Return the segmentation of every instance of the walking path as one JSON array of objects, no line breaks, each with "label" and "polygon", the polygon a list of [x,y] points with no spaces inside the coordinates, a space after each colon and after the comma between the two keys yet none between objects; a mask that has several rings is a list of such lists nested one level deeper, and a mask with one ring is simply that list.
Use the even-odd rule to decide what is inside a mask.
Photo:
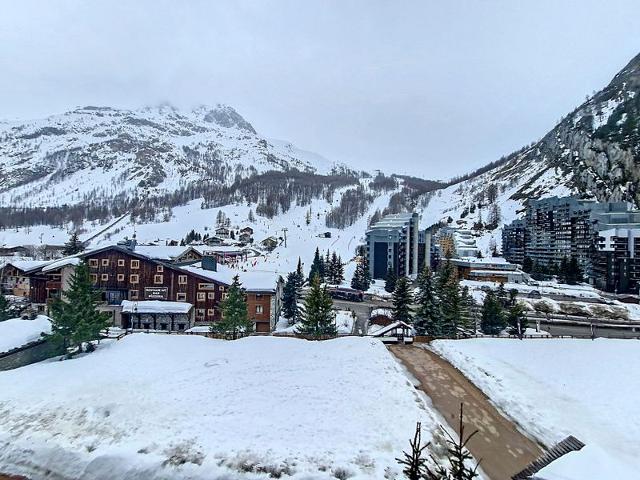
[{"label": "walking path", "polygon": [[492,480],[508,480],[543,453],[542,449],[533,441],[520,432],[512,422],[500,414],[484,394],[459,371],[435,353],[417,346],[407,346],[395,345],[389,347],[391,351],[407,368],[420,383],[419,387],[430,397],[435,407],[446,420],[452,430],[457,431],[458,427],[460,403],[464,403],[464,421],[468,434],[477,428],[480,432],[472,438],[468,447],[475,459],[482,460],[481,467],[484,473]]}]

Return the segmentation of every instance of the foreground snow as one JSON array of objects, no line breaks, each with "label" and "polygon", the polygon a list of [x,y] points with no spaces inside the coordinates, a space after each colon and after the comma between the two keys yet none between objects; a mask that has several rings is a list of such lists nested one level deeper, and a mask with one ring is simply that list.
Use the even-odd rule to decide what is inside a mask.
[{"label": "foreground snow", "polygon": [[637,414],[637,400],[640,395],[640,344],[633,340],[598,339],[594,341],[566,339],[542,340],[472,339],[455,341],[441,340],[432,343],[432,348],[446,358],[485,392],[500,409],[520,424],[526,432],[549,446],[572,434],[591,447],[574,455],[575,460],[567,461],[571,468],[563,469],[565,473],[575,470],[575,462],[581,462],[585,469],[591,464],[606,461],[610,472],[629,472],[630,476],[593,476],[589,477],[559,476],[560,470],[543,478],[569,479],[574,478],[634,478],[640,464],[637,454],[637,443],[640,436],[640,418]]},{"label": "foreground snow", "polygon": [[40,314],[33,320],[25,320],[17,318],[7,320],[0,323],[0,353],[8,351],[22,346],[41,338],[41,333],[51,333],[51,324],[49,318]]},{"label": "foreground snow", "polygon": [[363,338],[345,338],[322,342],[270,337],[255,337],[229,342],[190,336],[135,334],[100,346],[96,352],[73,360],[32,365],[15,371],[0,373],[0,471],[21,473],[33,478],[43,477],[45,469],[55,472],[50,478],[137,478],[154,479],[269,478],[265,471],[301,479],[330,479],[343,471],[352,479],[383,479],[387,468],[392,474],[401,472],[394,459],[404,450],[418,420],[422,422],[428,432],[434,428],[434,418],[381,342]]}]

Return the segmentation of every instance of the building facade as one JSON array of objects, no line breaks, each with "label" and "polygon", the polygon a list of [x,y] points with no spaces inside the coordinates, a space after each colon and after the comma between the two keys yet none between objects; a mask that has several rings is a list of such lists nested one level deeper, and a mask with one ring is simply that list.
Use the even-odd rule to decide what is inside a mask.
[{"label": "building facade", "polygon": [[596,287],[603,290],[616,293],[631,293],[636,294],[640,293],[640,229],[615,228],[598,232],[597,251],[593,268],[593,276]]},{"label": "building facade", "polygon": [[388,214],[366,231],[366,238],[367,252],[371,277],[375,279],[384,279],[390,268],[399,276],[413,277],[418,274],[419,262],[419,253],[418,249],[419,241],[419,217],[417,213]]},{"label": "building facade", "polygon": [[502,237],[502,250],[504,258],[511,262],[522,264],[524,260],[525,252],[525,224],[524,220],[515,220],[511,224],[503,226]]}]

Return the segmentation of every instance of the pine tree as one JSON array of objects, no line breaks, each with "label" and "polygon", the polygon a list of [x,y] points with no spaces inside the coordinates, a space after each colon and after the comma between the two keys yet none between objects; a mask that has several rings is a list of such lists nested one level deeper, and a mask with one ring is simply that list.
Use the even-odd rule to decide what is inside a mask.
[{"label": "pine tree", "polygon": [[65,244],[62,252],[64,256],[74,255],[81,252],[85,250],[84,244],[80,240],[77,232],[74,231],[71,235],[69,239]]},{"label": "pine tree", "polygon": [[333,269],[334,278],[333,283],[339,286],[344,280],[344,266],[341,257],[334,252],[332,257]]},{"label": "pine tree", "polygon": [[403,452],[404,456],[403,458],[396,458],[396,460],[400,465],[404,466],[403,473],[408,480],[422,480],[429,477],[430,472],[427,461],[427,457],[424,451],[429,447],[430,443],[422,445],[421,434],[421,424],[419,421],[416,425],[416,429],[413,440],[410,440],[411,452]]},{"label": "pine tree", "polygon": [[248,215],[247,220],[250,222],[255,222],[255,216],[252,209],[250,209]]},{"label": "pine tree", "polygon": [[325,287],[321,286],[319,275],[314,275],[311,280],[311,287],[305,298],[302,319],[296,330],[300,334],[312,336],[318,338],[325,336],[335,336],[337,333],[335,322],[335,314],[332,309],[333,305],[332,299]]},{"label": "pine tree", "polygon": [[482,309],[481,328],[482,332],[486,334],[495,335],[499,334],[503,329],[505,325],[503,310],[502,304],[493,291],[488,291],[485,297]]},{"label": "pine tree", "polygon": [[71,347],[78,347],[78,351],[82,352],[83,343],[90,342],[100,338],[100,332],[108,327],[110,322],[110,315],[105,312],[99,312],[97,308],[101,295],[99,291],[94,290],[87,265],[83,263],[76,267],[71,277],[68,289],[63,292],[63,298],[55,301],[51,307],[51,318],[52,328],[51,339],[65,349]]},{"label": "pine tree", "polygon": [[237,274],[233,279],[232,283],[229,288],[227,298],[221,302],[220,306],[222,311],[222,319],[211,326],[211,331],[215,333],[229,335],[235,340],[243,334],[252,333],[254,324],[249,319],[245,293],[239,280],[239,276]]},{"label": "pine tree", "polygon": [[324,280],[324,263],[320,255],[318,247],[316,249],[313,261],[310,269],[309,278],[310,282],[314,276],[318,276],[321,282],[325,281]]},{"label": "pine tree", "polygon": [[442,335],[451,337],[456,335],[461,313],[459,280],[455,269],[448,258],[439,273],[436,285],[436,296],[440,309]]},{"label": "pine tree", "polygon": [[461,290],[460,301],[461,308],[460,319],[459,323],[461,327],[467,330],[472,330],[475,332],[476,327],[473,318],[473,310],[474,302],[473,298],[470,293],[468,286],[465,285]]},{"label": "pine tree", "polygon": [[305,222],[307,226],[310,225],[312,216],[312,212],[310,207],[309,209],[306,213],[305,218]]},{"label": "pine tree", "polygon": [[414,326],[418,335],[425,335],[438,336],[442,335],[440,321],[440,317],[435,297],[433,281],[433,276],[430,268],[425,265],[417,279],[417,285],[418,289],[415,296],[415,301],[418,306],[415,317]]},{"label": "pine tree", "polygon": [[2,291],[0,291],[0,322],[8,320],[10,318],[9,303]]},{"label": "pine tree", "polygon": [[523,258],[522,270],[527,273],[531,273],[533,270],[533,262],[531,258],[527,256]]},{"label": "pine tree", "polygon": [[351,288],[363,291],[367,291],[370,287],[370,277],[368,269],[364,260],[360,260],[362,261],[357,262],[353,277],[351,283]]},{"label": "pine tree", "polygon": [[395,289],[397,280],[397,276],[395,272],[391,266],[389,266],[385,280],[385,291],[389,293],[393,293]]},{"label": "pine tree", "polygon": [[301,259],[299,256],[296,271],[296,286],[297,288],[301,288],[303,287],[305,278],[304,277],[304,273]]},{"label": "pine tree", "polygon": [[286,283],[283,290],[282,305],[283,316],[288,320],[290,325],[297,323],[300,319],[301,315],[301,311],[298,302],[301,297],[301,292],[298,283],[298,276],[296,272],[293,272],[288,274]]},{"label": "pine tree", "polygon": [[411,308],[412,296],[409,283],[406,277],[402,277],[397,280],[394,292],[393,293],[393,307],[392,309],[394,320],[408,323],[412,323],[412,313]]},{"label": "pine tree", "polygon": [[506,320],[509,327],[509,333],[512,335],[517,335],[521,336],[525,334],[527,326],[527,318],[523,306],[520,302],[515,302],[509,309],[507,313]]},{"label": "pine tree", "polygon": [[473,469],[466,465],[474,459],[473,458],[467,448],[469,442],[478,432],[478,430],[473,431],[470,435],[465,436],[465,430],[463,418],[463,403],[460,407],[458,439],[455,439],[449,432],[445,430],[447,436],[449,468],[441,467],[437,469],[437,480],[471,480],[479,476],[477,472],[479,464],[478,462]]}]

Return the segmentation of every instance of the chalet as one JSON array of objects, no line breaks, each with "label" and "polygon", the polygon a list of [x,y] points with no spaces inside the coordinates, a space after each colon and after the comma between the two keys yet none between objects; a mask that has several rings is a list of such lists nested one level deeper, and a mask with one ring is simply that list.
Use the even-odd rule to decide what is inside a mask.
[{"label": "chalet", "polygon": [[238,240],[242,243],[246,244],[254,242],[253,241],[252,234],[245,232],[241,232],[239,236],[238,235]]},{"label": "chalet", "polygon": [[0,270],[0,289],[12,295],[23,297],[29,297],[43,287],[43,283],[33,276],[46,264],[50,261],[28,260],[9,260]]},{"label": "chalet", "polygon": [[273,236],[271,236],[266,238],[260,242],[263,247],[270,251],[274,250],[278,245],[278,243],[279,243],[277,238]]},{"label": "chalet", "polygon": [[450,260],[452,264],[457,270],[459,278],[480,281],[487,281],[503,283],[524,283],[527,278],[526,274],[518,269],[516,265],[508,262],[502,257],[485,258],[469,257],[463,257],[459,258],[454,258]]},{"label": "chalet", "polygon": [[226,239],[230,238],[231,233],[230,229],[224,226],[221,226],[216,228],[215,233],[216,236],[221,238]]},{"label": "chalet", "polygon": [[[92,282],[102,293],[101,310],[110,313],[113,325],[124,328],[144,328],[173,331],[182,331],[197,325],[208,325],[221,319],[220,302],[226,297],[228,287],[235,275],[239,274],[242,281],[247,281],[246,289],[250,318],[256,322],[256,330],[269,333],[279,315],[282,286],[273,273],[259,272],[240,272],[218,264],[215,257],[206,255],[204,251],[193,247],[180,247],[182,254],[173,246],[139,246],[130,243],[125,245],[115,245],[88,251],[56,261],[35,263],[26,271],[22,270],[20,274],[28,284],[23,290],[37,309],[44,310],[53,299],[59,298],[67,286],[76,265],[83,261],[88,265]],[[12,279],[16,276],[15,267],[3,269]]]},{"label": "chalet", "polygon": [[377,330],[370,335],[375,338],[379,338],[383,343],[400,344],[413,343],[414,337],[412,327],[406,323],[401,321],[397,321]]},{"label": "chalet", "polygon": [[232,283],[234,275],[238,275],[246,294],[249,317],[255,324],[257,332],[264,333],[272,331],[280,315],[282,294],[284,283],[280,276],[276,278],[272,272],[248,271],[238,271],[219,264],[215,270],[202,268],[204,264],[195,264],[181,267],[182,269],[228,285]]},{"label": "chalet", "polygon": [[247,234],[250,236],[252,236],[254,232],[253,228],[246,226],[240,230],[240,234]]}]

